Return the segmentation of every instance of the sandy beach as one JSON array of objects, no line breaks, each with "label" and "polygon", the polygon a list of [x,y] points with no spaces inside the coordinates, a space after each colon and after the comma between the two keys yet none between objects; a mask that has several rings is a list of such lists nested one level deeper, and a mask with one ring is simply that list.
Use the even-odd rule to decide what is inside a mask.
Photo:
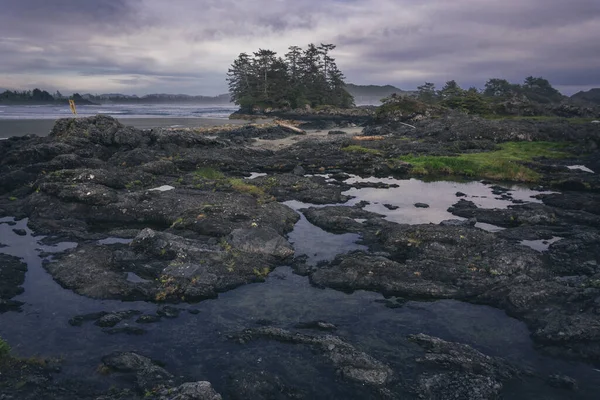
[{"label": "sandy beach", "polygon": [[[160,127],[185,127],[187,128],[217,126],[230,124],[242,125],[249,122],[244,120],[234,120],[214,118],[123,118],[119,121],[125,125],[142,129],[146,129]],[[44,136],[48,135],[54,125],[55,119],[0,119],[0,139],[7,138],[13,136],[23,136],[29,134],[35,134],[40,136]]]}]

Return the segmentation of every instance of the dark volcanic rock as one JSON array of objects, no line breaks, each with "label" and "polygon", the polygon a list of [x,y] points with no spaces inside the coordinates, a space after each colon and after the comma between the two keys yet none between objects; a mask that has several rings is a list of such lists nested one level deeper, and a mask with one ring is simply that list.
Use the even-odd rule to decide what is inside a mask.
[{"label": "dark volcanic rock", "polygon": [[[179,302],[183,300],[194,301],[215,297],[219,291],[225,291],[246,283],[261,281],[282,258],[292,254],[289,244],[274,230],[255,228],[258,235],[253,236],[243,232],[234,233],[230,244],[226,238],[219,244],[211,241],[188,239],[169,233],[157,232],[147,228],[140,232],[130,246],[120,245],[85,245],[63,255],[44,267],[62,285],[80,294],[95,298],[108,299],[161,301]],[[133,282],[127,279],[127,272],[133,272],[144,280]]]},{"label": "dark volcanic rock", "polygon": [[323,177],[316,176],[308,177],[298,176],[294,174],[274,174],[274,175],[258,177],[251,182],[262,188],[268,193],[273,196],[279,201],[297,200],[302,202],[314,204],[344,203],[350,198],[341,194],[345,187],[329,185]]},{"label": "dark volcanic rock", "polygon": [[169,386],[174,382],[174,376],[153,361],[146,357],[133,352],[116,352],[102,358],[102,363],[112,371],[122,373],[130,373],[135,375],[137,384],[143,391],[152,389],[160,385]]},{"label": "dark volcanic rock", "polygon": [[473,226],[475,225],[477,221],[473,218],[474,219],[462,220],[454,219],[444,220],[440,222],[441,227],[442,226]]},{"label": "dark volcanic rock", "polygon": [[180,309],[175,307],[169,306],[160,306],[156,313],[160,316],[167,318],[177,318],[179,315],[181,311]]},{"label": "dark volcanic rock", "polygon": [[596,193],[566,192],[568,193],[554,194],[548,194],[540,195],[542,201],[547,205],[564,209],[573,210],[581,210],[598,215],[600,212],[600,194]]},{"label": "dark volcanic rock", "polygon": [[[319,209],[320,218],[312,218],[312,223],[329,230],[333,227],[338,232],[359,232],[371,251],[376,251],[378,255],[360,252],[337,256],[331,263],[307,271],[313,284],[345,291],[370,290],[389,296],[398,296],[406,298],[451,298],[492,305],[503,309],[527,323],[534,339],[548,351],[591,360],[600,360],[600,327],[597,316],[600,309],[595,302],[600,295],[598,263],[598,239],[595,233],[572,233],[569,241],[562,240],[550,245],[549,258],[527,247],[517,246],[495,234],[468,226],[414,225],[400,225],[372,218],[359,226],[341,218],[350,211],[338,210],[344,207],[325,207]],[[330,217],[337,211],[341,214],[333,224]],[[531,214],[530,221],[539,220]],[[555,214],[554,222],[560,221]]]},{"label": "dark volcanic rock", "polygon": [[72,251],[59,256],[53,262],[43,264],[46,269],[62,286],[73,290],[79,294],[94,298],[107,299],[140,300],[149,298],[154,293],[151,284],[127,282],[126,275],[114,261],[113,250],[111,246],[89,245],[83,245]]},{"label": "dark volcanic rock", "polygon": [[581,225],[596,226],[600,226],[600,216],[583,211],[575,210],[566,210],[533,203],[516,205],[511,205],[506,209],[488,209],[478,208],[473,202],[462,199],[447,210],[453,214],[465,218],[476,218],[478,222],[482,222],[506,228],[524,225],[544,225],[548,226],[557,225],[565,225],[567,220],[569,224],[575,223]]},{"label": "dark volcanic rock", "polygon": [[399,206],[397,206],[389,204],[384,204],[383,206],[390,210],[395,210],[399,208]]},{"label": "dark volcanic rock", "polygon": [[357,233],[364,229],[363,224],[355,220],[357,219],[376,220],[385,217],[382,215],[366,211],[357,206],[351,207],[341,206],[319,207],[314,207],[298,210],[303,213],[309,222],[329,232],[336,233],[353,232]]},{"label": "dark volcanic rock", "polygon": [[96,320],[95,325],[102,327],[113,327],[123,320],[129,319],[136,315],[142,314],[141,312],[136,310],[131,310],[127,311],[122,311],[110,313],[102,316]]},{"label": "dark volcanic rock", "polygon": [[263,327],[247,329],[231,337],[241,343],[261,338],[296,344],[304,344],[313,346],[333,363],[335,367],[344,378],[352,381],[375,386],[382,386],[387,384],[392,376],[392,371],[389,367],[365,353],[358,350],[338,337],[329,335],[321,336],[311,336],[298,333],[293,333],[276,327]]},{"label": "dark volcanic rock", "polygon": [[550,375],[547,380],[548,384],[554,387],[572,390],[576,390],[578,386],[576,380],[570,377],[562,375]]},{"label": "dark volcanic rock", "polygon": [[10,255],[0,254],[0,313],[8,311],[15,311],[19,310],[23,303],[10,299],[24,292],[22,286],[25,280],[25,275],[27,271],[27,265],[18,258]]},{"label": "dark volcanic rock", "polygon": [[294,250],[291,244],[274,230],[270,228],[253,227],[255,228],[242,228],[234,230],[228,238],[228,242],[235,248],[244,252],[260,254],[271,256],[284,259],[294,254]]},{"label": "dark volcanic rock", "polygon": [[152,315],[142,315],[135,321],[138,323],[155,323],[160,321],[161,319],[161,317],[160,316]]},{"label": "dark volcanic rock", "polygon": [[418,208],[429,208],[429,205],[424,203],[415,203],[414,206]]},{"label": "dark volcanic rock", "polygon": [[347,185],[351,186],[349,187],[360,188],[372,188],[383,189],[396,188],[400,186],[397,184],[388,184],[381,182],[371,182],[365,181],[367,182],[355,182]]},{"label": "dark volcanic rock", "polygon": [[303,399],[307,397],[299,390],[289,386],[278,376],[272,371],[268,371],[262,370],[256,371],[245,369],[233,373],[228,382],[229,398],[236,400],[243,400],[247,399],[260,400],[274,400]]},{"label": "dark volcanic rock", "polygon": [[496,398],[503,386],[501,383],[519,375],[519,371],[501,359],[485,355],[467,345],[450,342],[423,334],[410,335],[409,339],[426,350],[425,356],[417,359],[417,362],[435,371],[423,373],[418,380],[417,393],[422,398],[438,399],[442,400],[465,399],[482,400]]},{"label": "dark volcanic rock", "polygon": [[82,326],[84,322],[89,321],[95,321],[103,317],[108,314],[110,313],[103,311],[102,312],[90,313],[91,314],[79,315],[74,317],[69,320],[69,324],[73,326]]},{"label": "dark volcanic rock", "polygon": [[192,382],[184,383],[177,387],[173,388],[165,388],[157,392],[158,400],[222,400],[222,396],[214,390],[210,382],[204,381],[200,381],[198,382]]},{"label": "dark volcanic rock", "polygon": [[13,232],[18,235],[21,236],[25,236],[27,235],[27,231],[24,229],[13,229]]},{"label": "dark volcanic rock", "polygon": [[334,331],[338,328],[335,325],[327,322],[321,321],[312,321],[308,322],[301,322],[295,325],[294,327],[298,329],[306,329],[326,331]]},{"label": "dark volcanic rock", "polygon": [[159,365],[154,361],[146,357],[133,352],[116,352],[102,358],[103,366],[113,372],[129,375],[131,375],[135,378],[136,384],[142,393],[153,393],[153,396],[159,400],[220,400],[223,398],[219,394],[215,392],[210,383],[205,381],[183,383],[178,385],[177,379],[170,373]]}]

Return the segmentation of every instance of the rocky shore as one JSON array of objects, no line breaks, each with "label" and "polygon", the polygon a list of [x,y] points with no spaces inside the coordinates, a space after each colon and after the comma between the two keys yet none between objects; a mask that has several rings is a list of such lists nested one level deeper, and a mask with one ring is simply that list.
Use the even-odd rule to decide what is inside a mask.
[{"label": "rocky shore", "polygon": [[[366,109],[353,115],[338,115],[333,111],[285,117],[303,119],[302,133],[279,126],[247,126],[203,133],[172,129],[138,130],[105,116],[57,120],[49,137],[23,136],[0,141],[0,225],[27,218],[27,226],[46,245],[71,241],[76,247],[46,258],[42,267],[63,289],[91,299],[157,304],[155,315],[134,307],[71,316],[70,329],[100,329],[116,338],[129,334],[142,339],[149,325],[166,324],[194,304],[251,286],[259,286],[277,274],[276,267],[290,266],[313,286],[348,293],[366,291],[384,295],[386,305],[449,300],[496,308],[526,324],[538,354],[591,367],[600,366],[600,124],[517,120],[488,120],[455,112],[439,114],[429,111],[382,115]],[[305,321],[293,326],[266,321],[219,334],[228,358],[248,356],[254,363],[245,370],[224,371],[225,379],[206,371],[182,378],[137,349],[107,354],[97,361],[99,373],[115,386],[109,391],[61,381],[58,362],[36,362],[0,352],[0,399],[211,399],[242,399],[362,398],[491,399],[536,389],[547,398],[593,398],[595,383],[529,369],[458,340],[450,341],[420,331],[397,339],[402,347],[385,351],[327,321]],[[503,208],[481,207],[473,194],[456,193],[447,212],[455,216],[440,223],[393,223],[388,215],[367,210],[369,202],[354,197],[359,190],[387,190],[400,186],[393,182],[352,180],[352,176],[407,179],[423,176],[423,170],[405,157],[457,157],[498,152],[502,145],[540,142],[560,143],[560,157],[511,158],[510,167],[526,168],[525,182],[540,193],[532,201],[514,200],[509,182],[489,182],[493,194],[509,205]],[[302,223],[338,237],[355,237],[362,249],[343,252],[316,264],[297,252],[293,232]],[[0,316],[22,310],[28,265],[18,257],[0,254]],[[262,365],[252,351],[271,349],[286,360]],[[297,369],[306,386],[300,386],[278,371],[284,364]],[[426,197],[411,207],[430,213]],[[482,181],[469,171],[452,179]],[[547,241],[542,251],[524,244]],[[400,206],[384,204],[391,214]],[[482,229],[482,223],[498,229]],[[307,383],[319,376],[317,385]]]}]

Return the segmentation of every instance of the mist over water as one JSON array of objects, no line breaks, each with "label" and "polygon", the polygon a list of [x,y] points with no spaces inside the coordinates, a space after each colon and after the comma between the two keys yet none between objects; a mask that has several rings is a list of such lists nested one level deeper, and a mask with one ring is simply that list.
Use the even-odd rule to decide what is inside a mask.
[{"label": "mist over water", "polygon": [[[99,114],[108,115],[118,118],[163,118],[167,117],[186,118],[220,118],[227,119],[229,115],[239,109],[233,104],[219,104],[215,105],[195,104],[104,104],[102,105],[83,105],[77,106],[78,116],[91,116]],[[73,116],[68,105],[28,105],[24,106],[0,106],[0,119],[55,119]]]}]

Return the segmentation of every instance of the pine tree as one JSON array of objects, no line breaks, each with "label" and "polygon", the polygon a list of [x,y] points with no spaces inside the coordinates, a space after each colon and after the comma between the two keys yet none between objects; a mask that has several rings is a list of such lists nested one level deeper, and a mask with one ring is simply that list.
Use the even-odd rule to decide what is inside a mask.
[{"label": "pine tree", "polygon": [[335,44],[322,44],[318,47],[310,43],[305,50],[297,46],[291,46],[283,58],[277,56],[275,52],[270,50],[260,49],[251,56],[245,53],[240,54],[228,70],[227,79],[231,96],[234,102],[245,109],[251,109],[255,106],[266,107],[290,107],[295,108],[307,105],[316,106],[326,104],[343,107],[353,106],[353,98],[345,89],[344,76],[335,63],[334,59],[330,56],[330,52],[335,49]]}]

